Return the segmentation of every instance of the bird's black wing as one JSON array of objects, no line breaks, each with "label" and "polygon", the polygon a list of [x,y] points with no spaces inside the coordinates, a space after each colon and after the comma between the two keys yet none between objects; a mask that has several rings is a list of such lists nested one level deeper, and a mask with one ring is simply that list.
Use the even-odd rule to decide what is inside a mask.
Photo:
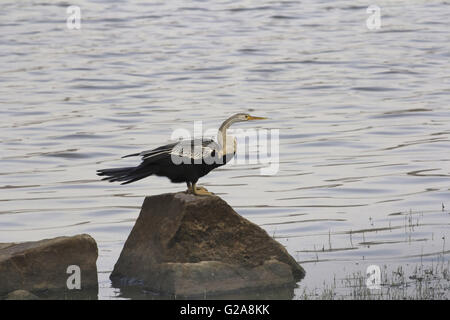
[{"label": "bird's black wing", "polygon": [[159,160],[174,156],[183,157],[189,158],[194,160],[197,159],[209,157],[214,157],[216,152],[218,152],[220,147],[214,140],[210,139],[194,139],[190,140],[183,140],[173,143],[169,144],[150,150],[143,151],[139,153],[136,153],[124,156],[123,158],[127,157],[136,156],[141,156],[144,162],[149,163]]},{"label": "bird's black wing", "polygon": [[98,175],[103,176],[110,182],[119,181],[123,184],[127,184],[144,178],[153,174],[167,176],[172,180],[173,169],[176,167],[177,161],[181,159],[181,163],[194,164],[198,163],[194,160],[200,160],[200,164],[204,162],[208,163],[213,161],[217,155],[219,150],[219,145],[211,139],[196,139],[192,140],[184,140],[174,143],[166,145],[150,150],[128,155],[125,157],[138,156],[142,156],[142,162],[138,167],[116,168],[98,170]]},{"label": "bird's black wing", "polygon": [[175,142],[177,143],[173,143],[162,146],[159,147],[151,150],[147,150],[140,152],[132,154],[127,155],[122,157],[123,158],[135,156],[142,156],[143,158],[148,157],[150,157],[158,153],[165,152],[170,152],[174,146],[178,144],[180,142]]}]

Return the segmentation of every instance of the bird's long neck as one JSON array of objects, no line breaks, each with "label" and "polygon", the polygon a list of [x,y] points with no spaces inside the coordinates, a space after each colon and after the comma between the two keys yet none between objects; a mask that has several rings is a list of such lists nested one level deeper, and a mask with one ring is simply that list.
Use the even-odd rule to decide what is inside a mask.
[{"label": "bird's long neck", "polygon": [[219,129],[218,136],[218,141],[223,155],[227,153],[227,134],[226,136],[227,130],[234,122],[232,118],[229,118],[223,122]]}]

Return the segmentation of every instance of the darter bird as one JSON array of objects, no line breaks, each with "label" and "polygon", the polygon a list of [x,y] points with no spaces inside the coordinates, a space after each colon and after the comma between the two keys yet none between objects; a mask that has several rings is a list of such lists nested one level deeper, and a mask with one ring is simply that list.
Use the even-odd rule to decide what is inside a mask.
[{"label": "darter bird", "polygon": [[98,176],[106,176],[101,180],[107,180],[111,182],[119,181],[123,184],[131,183],[142,179],[152,175],[168,177],[172,183],[181,183],[185,182],[187,185],[187,192],[196,195],[213,195],[204,188],[196,186],[198,180],[207,174],[212,170],[229,162],[234,156],[236,152],[236,138],[226,135],[227,130],[233,123],[257,120],[264,120],[264,117],[257,117],[244,113],[239,113],[232,116],[223,122],[218,131],[217,142],[211,139],[200,139],[184,140],[158,147],[158,148],[124,156],[123,158],[127,157],[138,156],[142,157],[142,163],[135,167],[127,167],[107,169],[102,169],[97,171]]}]

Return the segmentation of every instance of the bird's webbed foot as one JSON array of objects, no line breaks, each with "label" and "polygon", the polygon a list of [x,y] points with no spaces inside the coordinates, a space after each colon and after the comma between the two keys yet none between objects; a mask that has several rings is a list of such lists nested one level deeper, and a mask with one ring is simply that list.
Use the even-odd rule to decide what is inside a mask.
[{"label": "bird's webbed foot", "polygon": [[201,196],[211,196],[215,194],[211,192],[210,192],[203,188],[196,188],[194,194],[194,195]]},{"label": "bird's webbed foot", "polygon": [[196,184],[193,184],[190,189],[190,192],[195,195],[199,196],[214,195],[214,193],[210,192],[205,188],[200,186],[196,186]]}]

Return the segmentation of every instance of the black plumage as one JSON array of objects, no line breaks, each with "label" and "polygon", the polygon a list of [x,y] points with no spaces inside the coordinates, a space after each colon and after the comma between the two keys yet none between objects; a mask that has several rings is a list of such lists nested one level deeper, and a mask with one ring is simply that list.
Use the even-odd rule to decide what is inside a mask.
[{"label": "black plumage", "polygon": [[184,182],[194,184],[198,181],[199,178],[207,174],[212,170],[229,162],[234,154],[218,158],[220,146],[212,140],[198,140],[196,139],[165,145],[152,150],[145,151],[124,156],[124,157],[141,156],[142,160],[140,166],[98,170],[98,176],[106,176],[102,179],[112,182],[120,181],[123,184],[131,183],[152,175],[168,177],[171,182],[178,183]]}]

